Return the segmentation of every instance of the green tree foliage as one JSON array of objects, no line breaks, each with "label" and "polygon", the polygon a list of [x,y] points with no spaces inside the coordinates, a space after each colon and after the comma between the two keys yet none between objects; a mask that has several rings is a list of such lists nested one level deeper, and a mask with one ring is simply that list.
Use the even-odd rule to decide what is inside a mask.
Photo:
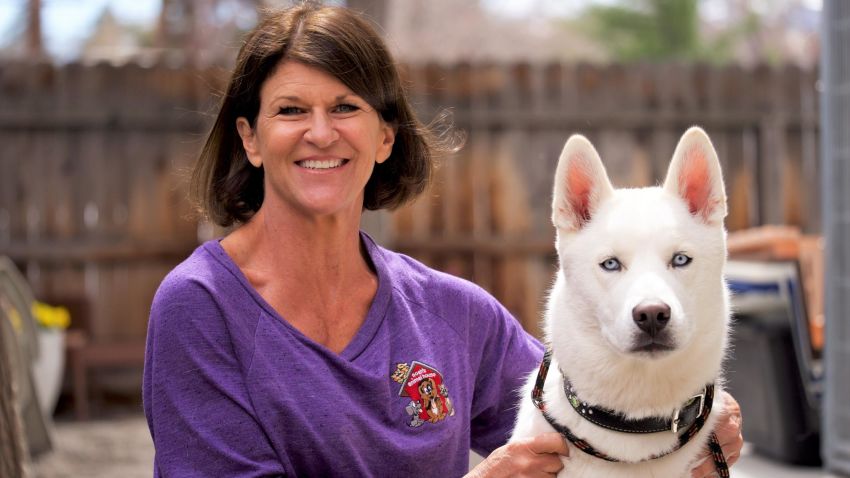
[{"label": "green tree foliage", "polygon": [[734,42],[757,27],[757,18],[751,15],[732,27],[718,34],[709,41],[700,35],[699,0],[636,0],[616,5],[590,7],[584,16],[585,23],[594,37],[609,49],[614,59],[625,62],[670,60],[693,61],[707,61],[713,63],[721,63],[729,59]]}]

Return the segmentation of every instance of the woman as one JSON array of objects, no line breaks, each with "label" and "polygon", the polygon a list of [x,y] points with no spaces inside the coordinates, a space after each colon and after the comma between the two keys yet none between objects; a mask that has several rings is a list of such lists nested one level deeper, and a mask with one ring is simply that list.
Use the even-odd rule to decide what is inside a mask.
[{"label": "woman", "polygon": [[429,269],[414,260],[381,248],[358,229],[363,209],[395,208],[419,194],[428,182],[434,152],[445,148],[414,116],[389,53],[372,26],[347,9],[304,5],[267,15],[243,45],[215,123],[194,171],[193,188],[205,213],[219,225],[236,227],[224,240],[206,242],[164,279],[152,305],[144,381],[144,407],[156,449],[155,476],[396,476],[426,473],[433,476],[459,476],[467,473],[469,448],[490,456],[471,473],[475,476],[551,476],[559,470],[568,448],[556,433],[505,446],[515,415],[516,390],[542,357],[542,349],[494,299],[473,284]]}]

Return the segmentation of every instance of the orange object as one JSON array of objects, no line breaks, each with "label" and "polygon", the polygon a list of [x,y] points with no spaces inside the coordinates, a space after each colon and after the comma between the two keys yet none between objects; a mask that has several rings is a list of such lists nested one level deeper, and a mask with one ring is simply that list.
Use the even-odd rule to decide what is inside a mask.
[{"label": "orange object", "polygon": [[763,260],[767,261],[788,260],[797,261],[801,275],[800,279],[804,292],[807,316],[813,350],[819,351],[823,350],[824,338],[824,257],[823,238],[818,235],[803,235],[798,228],[790,226],[779,226],[771,225],[737,231],[728,234],[727,247],[730,259]]}]

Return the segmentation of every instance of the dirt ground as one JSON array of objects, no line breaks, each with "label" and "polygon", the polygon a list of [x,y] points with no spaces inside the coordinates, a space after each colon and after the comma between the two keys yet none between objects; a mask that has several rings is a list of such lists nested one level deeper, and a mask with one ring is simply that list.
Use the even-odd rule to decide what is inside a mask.
[{"label": "dirt ground", "polygon": [[[61,418],[56,422],[53,435],[54,451],[41,457],[28,467],[26,478],[151,478],[153,474],[152,467],[154,451],[145,420],[140,409],[109,414],[109,418],[101,418],[86,422],[75,421],[71,418]],[[835,476],[816,468],[800,468],[778,463],[754,454],[748,444],[744,450],[742,458],[734,468],[733,476],[737,478],[835,478]],[[472,466],[481,459],[476,456],[471,461]]]},{"label": "dirt ground", "polygon": [[152,467],[154,451],[144,416],[140,412],[85,422],[77,422],[72,420],[56,421],[53,436],[53,451],[39,458],[28,467],[27,478],[116,478],[151,478],[153,474]]}]

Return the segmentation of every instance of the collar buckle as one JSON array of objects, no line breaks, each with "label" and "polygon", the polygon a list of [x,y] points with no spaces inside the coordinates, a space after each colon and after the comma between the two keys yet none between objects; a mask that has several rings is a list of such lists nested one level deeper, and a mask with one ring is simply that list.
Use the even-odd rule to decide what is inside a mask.
[{"label": "collar buckle", "polygon": [[[699,406],[695,416],[699,416],[703,414],[705,403],[706,393],[704,388],[702,393],[693,396],[685,403],[685,407],[689,406],[695,399],[699,399]],[[679,428],[680,414],[682,407],[677,407],[674,412],[672,418],[670,431],[675,434],[678,433]]]}]

